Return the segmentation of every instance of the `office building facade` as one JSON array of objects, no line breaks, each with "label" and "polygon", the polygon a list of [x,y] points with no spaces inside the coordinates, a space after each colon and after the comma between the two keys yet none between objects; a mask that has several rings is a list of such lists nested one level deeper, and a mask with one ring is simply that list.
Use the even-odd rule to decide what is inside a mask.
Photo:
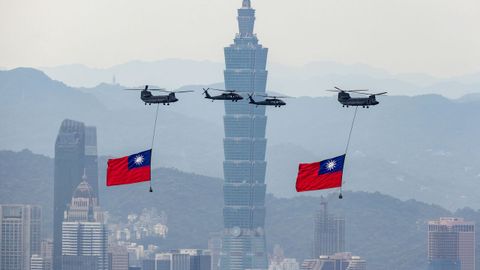
[{"label": "office building facade", "polygon": [[35,254],[31,256],[30,265],[30,270],[45,270],[45,264],[44,259],[40,256]]},{"label": "office building facade", "polygon": [[26,205],[0,205],[0,224],[1,228],[0,235],[0,269],[5,270],[30,270],[31,258],[34,254],[40,254],[41,232],[41,226],[42,212],[40,206]]},{"label": "office building facade", "polygon": [[345,219],[331,214],[328,211],[328,202],[322,198],[320,209],[316,212],[315,216],[314,225],[314,234],[313,257],[316,258],[323,255],[332,255],[336,253],[340,253],[345,251]]},{"label": "office building facade", "polygon": [[347,252],[341,252],[343,253],[338,253],[327,256],[321,256],[317,259],[313,259],[305,260],[302,264],[300,268],[302,270],[367,270],[367,262],[359,256],[352,256],[352,254]]},{"label": "office building facade", "polygon": [[441,218],[438,220],[428,222],[428,258],[429,270],[452,270],[475,270],[475,223],[466,221],[460,218]]},{"label": "office building facade", "polygon": [[[103,213],[100,208],[97,200],[94,196],[93,188],[89,185],[86,179],[86,175],[84,175],[83,180],[74,192],[69,206],[65,212],[65,220],[62,225],[62,250],[63,270],[71,270],[64,267],[71,268],[73,265],[72,260],[74,261],[81,257],[84,258],[94,258],[96,262],[95,264],[96,270],[108,270],[108,230],[103,217]],[[87,266],[92,267],[91,263]]]},{"label": "office building facade", "polygon": [[110,246],[109,249],[108,253],[109,259],[109,269],[112,270],[128,270],[129,264],[129,256],[127,248],[123,246]]},{"label": "office building facade", "polygon": [[179,250],[174,250],[168,253],[162,253],[156,254],[155,258],[154,263],[148,259],[143,261],[144,268],[146,267],[150,269],[154,266],[156,270],[211,270],[211,257],[210,252],[205,250],[193,249],[181,249]]}]

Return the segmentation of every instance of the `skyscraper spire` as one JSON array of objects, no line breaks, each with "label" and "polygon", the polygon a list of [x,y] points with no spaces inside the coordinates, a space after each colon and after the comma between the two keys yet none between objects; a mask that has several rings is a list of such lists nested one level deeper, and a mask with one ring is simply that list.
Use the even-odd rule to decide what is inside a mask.
[{"label": "skyscraper spire", "polygon": [[86,168],[84,168],[83,176],[82,177],[82,181],[86,181],[85,182],[87,181]]},{"label": "skyscraper spire", "polygon": [[237,17],[239,28],[239,32],[240,36],[245,37],[253,37],[253,33],[255,20],[255,10],[251,8],[251,5],[250,0],[243,0],[242,8],[238,9],[238,17]]}]

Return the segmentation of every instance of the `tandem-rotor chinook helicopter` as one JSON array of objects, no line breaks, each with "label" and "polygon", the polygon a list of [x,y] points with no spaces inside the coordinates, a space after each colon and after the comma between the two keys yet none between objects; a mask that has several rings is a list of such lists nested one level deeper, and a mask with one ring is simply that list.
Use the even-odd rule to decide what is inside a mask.
[{"label": "tandem-rotor chinook helicopter", "polygon": [[[145,103],[145,105],[157,104],[170,105],[170,103],[173,103],[179,101],[174,94],[181,93],[195,92],[191,90],[179,91],[167,91],[166,89],[160,88],[149,88],[149,85],[145,85],[145,88],[136,88],[124,89],[126,90],[137,91],[141,91],[141,95],[140,96],[141,100]],[[168,93],[167,95],[157,95],[157,96],[152,94],[151,91],[158,91]]]},{"label": "tandem-rotor chinook helicopter", "polygon": [[[387,94],[387,92],[383,92],[374,94],[368,93],[363,93],[370,90],[344,90],[338,87],[335,87],[335,90],[328,90],[326,91],[334,92],[338,92],[338,101],[344,106],[342,107],[357,106],[362,106],[363,108],[378,105],[380,103],[376,100],[376,96],[383,95]],[[352,98],[349,93],[353,93],[367,95],[369,96],[365,98]]]},{"label": "tandem-rotor chinook helicopter", "polygon": [[[203,95],[204,93],[206,99],[211,99],[213,103],[214,100],[230,100],[233,102],[238,102],[238,100],[242,100],[244,99],[240,94],[236,93],[238,91],[234,90],[226,90],[210,88],[203,88]],[[221,94],[216,96],[211,96],[208,91],[210,90],[225,92]]]},{"label": "tandem-rotor chinook helicopter", "polygon": [[248,99],[249,97],[249,103],[258,106],[270,106],[279,107],[284,106],[287,104],[282,100],[279,98],[288,98],[290,97],[284,96],[277,96],[261,95],[257,95],[259,96],[267,98],[266,99],[262,101],[255,101],[253,98],[254,94],[249,94]]}]

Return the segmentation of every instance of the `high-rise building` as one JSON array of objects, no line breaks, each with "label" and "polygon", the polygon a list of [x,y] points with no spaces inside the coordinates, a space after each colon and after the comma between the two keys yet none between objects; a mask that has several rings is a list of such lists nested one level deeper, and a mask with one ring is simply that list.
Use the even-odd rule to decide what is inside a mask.
[{"label": "high-rise building", "polygon": [[188,254],[177,253],[173,253],[171,257],[171,270],[190,270],[190,255]]},{"label": "high-rise building", "polygon": [[[74,191],[71,203],[65,212],[65,220],[62,225],[62,252],[63,270],[69,270],[73,267],[77,267],[70,261],[78,259],[69,257],[96,258],[95,270],[108,270],[108,232],[107,227],[104,223],[103,213],[100,208],[96,197],[92,188],[88,183],[86,179],[86,175],[84,175],[83,180]],[[93,267],[94,264],[89,263],[88,267]]]},{"label": "high-rise building", "polygon": [[272,260],[270,265],[269,266],[269,270],[300,270],[300,266],[296,259],[292,258],[282,258],[282,260]]},{"label": "high-rise building", "polygon": [[64,213],[71,198],[71,195],[78,185],[83,173],[85,166],[84,162],[85,144],[85,128],[83,123],[67,119],[62,122],[55,144],[55,158],[54,181],[54,226],[53,231],[54,239],[54,263],[53,268],[56,270],[61,270],[62,264],[61,253],[62,255],[62,223],[64,219]]},{"label": "high-rise building", "polygon": [[328,212],[328,202],[322,198],[321,205],[320,209],[315,213],[314,233],[313,256],[315,258],[324,255],[331,255],[345,251],[345,221],[343,218],[339,217],[333,215]]},{"label": "high-rise building", "polygon": [[475,223],[466,221],[460,218],[441,218],[438,220],[428,222],[428,261],[430,270],[475,270]]},{"label": "high-rise building", "polygon": [[211,270],[211,255],[209,254],[198,252],[199,253],[190,255],[190,270]]},{"label": "high-rise building", "polygon": [[87,180],[89,184],[92,188],[94,197],[99,201],[98,184],[98,168],[97,145],[97,136],[96,127],[86,126],[85,129],[85,168],[86,172]]},{"label": "high-rise building", "polygon": [[113,246],[109,247],[109,254],[108,252],[109,260],[109,264],[110,270],[128,270],[129,264],[129,256],[127,248],[123,246]]},{"label": "high-rise building", "polygon": [[62,268],[68,270],[98,270],[98,258],[94,256],[70,255],[72,256],[62,256]]},{"label": "high-rise building", "polygon": [[45,270],[45,264],[44,259],[40,256],[36,254],[31,256],[30,266],[30,270]]},{"label": "high-rise building", "polygon": [[142,261],[142,270],[157,270],[156,267],[156,263],[155,259],[145,259],[143,260]]},{"label": "high-rise building", "polygon": [[87,127],[81,122],[66,119],[62,123],[56,139],[55,148],[54,196],[54,206],[53,241],[54,245],[53,260],[53,268],[56,270],[61,270],[62,264],[62,224],[66,208],[71,199],[71,195],[80,182],[85,169],[87,174],[87,178],[97,199],[98,199],[98,175],[96,147],[96,129],[93,127]]},{"label": "high-rise building", "polygon": [[49,239],[45,240],[44,239],[41,243],[41,247],[40,256],[43,258],[44,262],[44,270],[52,270],[53,268],[53,241]]},{"label": "high-rise building", "polygon": [[30,270],[31,256],[35,254],[40,254],[41,220],[41,209],[39,206],[25,205],[0,205],[0,269],[5,270]]},{"label": "high-rise building", "polygon": [[306,260],[302,263],[301,270],[366,270],[366,261],[358,256],[352,256],[351,253],[344,252],[342,253],[338,253],[328,256],[321,256],[317,259],[312,259]]},{"label": "high-rise building", "polygon": [[171,270],[171,254],[169,253],[163,253],[159,254],[156,254],[155,258],[156,266],[156,270]]},{"label": "high-rise building", "polygon": [[211,256],[209,251],[196,249],[182,249],[178,250],[174,250],[168,253],[160,253],[155,256],[154,264],[149,260],[143,260],[143,265],[144,270],[146,268],[151,269],[154,265],[156,270],[211,270]]},{"label": "high-rise building", "polygon": [[[264,106],[251,106],[246,99],[238,102],[226,101],[224,121],[225,128],[224,151],[225,156],[224,167],[224,227],[222,253],[220,264],[221,270],[268,269],[264,228],[265,218],[265,194],[266,188],[265,181],[266,163],[265,159],[266,143],[265,133],[267,119]],[[251,6],[250,0],[243,0],[242,6],[238,11],[238,21],[239,31],[234,40],[234,44],[224,49],[226,68],[224,72],[225,85],[226,89],[234,89],[240,92],[261,94],[265,93],[267,77],[266,64],[268,49],[259,44],[257,37],[254,33],[255,10]]]},{"label": "high-rise building", "polygon": [[208,250],[210,250],[211,256],[211,270],[219,270],[220,254],[221,254],[222,244],[222,234],[220,233],[210,233],[210,236],[208,242]]}]

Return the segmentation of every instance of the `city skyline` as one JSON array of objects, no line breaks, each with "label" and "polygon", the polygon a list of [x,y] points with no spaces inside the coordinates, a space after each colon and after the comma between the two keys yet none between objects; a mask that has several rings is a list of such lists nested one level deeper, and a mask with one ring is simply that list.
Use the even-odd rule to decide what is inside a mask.
[{"label": "city skyline", "polygon": [[[286,1],[218,0],[146,0],[136,4],[127,0],[67,3],[59,0],[0,2],[0,66],[0,142],[0,270],[447,270],[477,270],[480,251],[475,227],[480,221],[480,200],[477,196],[480,158],[474,142],[480,129],[476,122],[480,109],[480,36],[472,34],[480,21],[480,2],[473,0],[455,3],[447,0],[365,0]],[[144,184],[109,187],[107,178],[112,157],[151,144],[156,161],[148,171],[150,189]],[[132,93],[124,90],[123,82],[148,84],[154,90],[166,79],[196,93],[183,96],[168,106],[147,106]],[[334,175],[343,177],[340,190],[295,194],[295,174],[302,177],[301,166],[339,152],[348,156],[348,160],[311,163],[309,185]],[[350,90],[352,95],[365,94],[375,98],[378,89],[386,88],[379,106],[349,108],[335,97],[314,96],[333,84],[349,90],[362,85],[373,90]],[[1,69],[25,63],[85,63],[99,68],[133,59],[146,59],[105,70],[66,65],[55,69],[65,77],[59,78],[31,67],[5,71]],[[200,93],[223,91],[244,99],[211,102]],[[113,79],[91,87],[71,87],[66,79],[75,75],[95,82]],[[280,108],[255,103],[252,98],[269,100],[277,95],[289,104]],[[123,168],[146,163],[143,155],[124,157]],[[224,76],[210,84],[194,84],[192,77],[208,80]],[[175,59],[211,59],[216,63]],[[286,63],[269,65],[270,60]],[[152,62],[166,57],[174,60]]]}]

